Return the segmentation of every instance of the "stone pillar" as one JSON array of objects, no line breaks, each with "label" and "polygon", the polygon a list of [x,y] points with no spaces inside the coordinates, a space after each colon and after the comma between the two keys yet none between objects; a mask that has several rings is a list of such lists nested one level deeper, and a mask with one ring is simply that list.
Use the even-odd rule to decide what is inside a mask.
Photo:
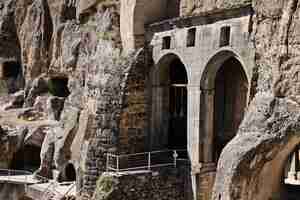
[{"label": "stone pillar", "polygon": [[200,147],[200,99],[201,93],[200,86],[198,85],[189,85],[187,86],[188,94],[188,106],[187,104],[188,109],[187,124],[188,150],[191,161],[192,167],[192,174],[191,172],[192,179],[192,183],[193,195],[194,199],[196,199],[197,193],[197,185],[196,176],[200,171],[201,166],[200,168],[199,160],[200,152],[199,153]]},{"label": "stone pillar", "polygon": [[203,131],[204,142],[203,155],[203,159],[204,163],[210,163],[214,162],[213,158],[214,150],[213,146],[214,132],[214,93],[215,93],[214,89],[210,89],[212,90],[202,90],[204,105],[202,109],[203,109],[204,118]]},{"label": "stone pillar", "polygon": [[187,87],[188,91],[188,114],[187,119],[188,143],[188,148],[189,154],[192,164],[194,164],[198,165],[199,163],[199,158],[200,154],[199,150],[200,136],[199,138],[200,132],[200,99],[201,93],[200,86],[196,85],[197,86],[190,85]]},{"label": "stone pillar", "polygon": [[288,172],[288,179],[291,180],[296,180],[298,178],[297,175],[298,168],[299,162],[299,155],[298,148],[296,151],[292,153],[291,164],[290,163],[290,168]]}]

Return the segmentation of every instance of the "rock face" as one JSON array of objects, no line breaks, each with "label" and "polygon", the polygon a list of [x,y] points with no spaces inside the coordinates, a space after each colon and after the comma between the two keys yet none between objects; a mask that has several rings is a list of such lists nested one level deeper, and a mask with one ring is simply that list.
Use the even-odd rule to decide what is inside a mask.
[{"label": "rock face", "polygon": [[299,1],[258,1],[253,1],[253,6],[255,11],[253,29],[253,37],[257,53],[256,60],[259,73],[257,93],[250,106],[237,135],[228,145],[223,152],[218,167],[218,171],[215,184],[213,199],[220,199],[224,200],[235,199],[271,199],[280,197],[282,186],[281,182],[283,175],[283,171],[286,160],[299,142],[299,102],[298,98],[299,94],[298,73],[298,39],[297,35],[299,31],[297,19],[299,14]]},{"label": "rock face", "polygon": [[[148,44],[159,35],[147,31],[148,23],[159,22],[155,26],[164,29],[162,34],[166,34],[172,29],[181,28],[179,43],[186,34],[186,28],[198,22],[194,16],[211,16],[225,10],[225,18],[243,8],[250,8],[246,18],[241,12],[239,17],[249,21],[249,25],[242,28],[248,33],[240,34],[244,41],[251,43],[255,52],[255,65],[250,87],[250,103],[243,121],[236,136],[224,149],[219,160],[213,195],[213,200],[263,200],[273,198],[273,195],[281,192],[281,181],[285,161],[296,145],[300,144],[299,107],[300,100],[299,69],[299,24],[300,0],[183,0],[179,1],[109,0],[0,0],[0,126],[0,145],[1,149],[0,168],[9,168],[15,160],[15,156],[27,146],[37,147],[40,158],[36,174],[53,177],[53,170],[58,171],[58,179],[67,180],[67,166],[73,166],[81,192],[92,196],[96,188],[96,181],[106,169],[106,153],[126,154],[147,151],[150,143],[149,128],[153,120],[151,104],[158,99],[151,96],[152,79],[162,77],[151,77],[154,64],[153,51],[161,44]],[[201,28],[201,34],[194,33],[194,42],[214,32],[213,27]],[[137,185],[144,178],[118,183],[127,190],[126,185]],[[203,26],[218,21],[213,17],[209,17],[198,25]],[[196,60],[191,47],[183,60]],[[219,46],[218,39],[213,40],[213,47],[222,48],[229,51],[230,47]],[[199,116],[191,124],[196,127],[203,125]],[[193,92],[200,102],[200,91],[189,88],[188,93]],[[159,49],[172,54],[174,44],[170,40],[169,49]],[[147,182],[156,181],[156,178],[146,176]],[[233,28],[240,27],[237,22],[232,19]],[[110,194],[112,198],[119,195],[120,190]],[[144,188],[140,190],[144,195],[151,188]],[[105,198],[100,194],[95,192],[95,198]],[[155,183],[154,187],[162,187],[162,183]],[[212,88],[205,88],[208,96]],[[223,22],[222,26],[228,24],[230,20]],[[173,199],[182,199],[181,194]],[[199,68],[195,77],[188,75],[197,79]]]}]

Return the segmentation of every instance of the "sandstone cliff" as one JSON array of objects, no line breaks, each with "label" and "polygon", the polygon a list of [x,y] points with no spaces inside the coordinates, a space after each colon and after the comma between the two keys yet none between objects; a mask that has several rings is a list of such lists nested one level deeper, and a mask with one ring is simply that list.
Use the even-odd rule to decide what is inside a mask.
[{"label": "sandstone cliff", "polygon": [[[11,167],[18,152],[28,146],[34,146],[41,150],[40,164],[35,172],[41,176],[53,177],[53,170],[58,171],[60,179],[64,179],[64,169],[69,164],[73,165],[77,173],[77,180],[82,192],[91,196],[95,189],[95,183],[101,173],[105,171],[105,152],[129,153],[145,151],[144,141],[147,136],[148,108],[149,102],[147,90],[149,67],[153,63],[147,53],[148,47],[143,39],[129,51],[122,46],[120,23],[135,23],[120,17],[121,4],[125,2],[116,0],[0,0],[0,126],[0,144],[3,153],[0,157],[0,166],[4,168]],[[242,200],[267,199],[280,190],[279,180],[284,163],[288,155],[300,141],[299,110],[300,97],[299,80],[299,24],[300,0],[182,0],[179,7],[183,10],[176,17],[196,16],[221,10],[242,7],[251,4],[253,11],[249,33],[256,52],[255,61],[256,65],[251,87],[251,102],[237,135],[224,149],[219,162],[213,196],[214,200]],[[144,20],[146,14],[151,15],[150,11],[138,17],[137,24]],[[256,187],[271,184],[271,187]]]}]

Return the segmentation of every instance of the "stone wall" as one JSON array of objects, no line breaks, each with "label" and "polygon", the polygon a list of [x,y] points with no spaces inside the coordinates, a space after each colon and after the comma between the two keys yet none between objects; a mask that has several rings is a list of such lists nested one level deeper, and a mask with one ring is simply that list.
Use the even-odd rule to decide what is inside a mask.
[{"label": "stone wall", "polygon": [[191,199],[187,194],[185,184],[187,177],[184,176],[188,175],[174,169],[158,172],[154,171],[152,172],[142,171],[136,172],[112,173],[105,173],[99,178],[96,190],[93,199],[96,200],[126,200],[130,199],[159,200],[163,199],[166,200],[186,200]]}]

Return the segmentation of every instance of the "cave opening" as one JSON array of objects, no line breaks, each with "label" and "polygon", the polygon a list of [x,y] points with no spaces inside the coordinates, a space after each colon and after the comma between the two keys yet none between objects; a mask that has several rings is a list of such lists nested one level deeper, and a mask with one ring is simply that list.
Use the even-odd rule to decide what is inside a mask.
[{"label": "cave opening", "polygon": [[72,165],[74,164],[69,163],[65,168],[65,181],[69,182],[74,181],[76,181],[76,171],[74,166]]},{"label": "cave opening", "polygon": [[21,72],[21,64],[17,62],[13,61],[8,61],[3,63],[2,72],[2,77],[5,79],[10,78],[14,78],[14,79],[18,78],[18,77]]},{"label": "cave opening", "polygon": [[53,96],[62,97],[66,98],[67,97],[70,95],[70,92],[68,88],[68,78],[57,77],[55,78],[51,78],[48,83],[49,90],[50,92]]},{"label": "cave opening", "polygon": [[15,153],[13,159],[11,163],[11,169],[20,170],[25,170],[33,172],[37,170],[40,166],[40,162],[41,162],[40,156],[41,148],[33,145],[25,145],[25,146]]},{"label": "cave opening", "polygon": [[214,110],[214,144],[215,151],[214,156],[214,160],[218,161],[221,152],[225,146],[236,134],[238,130],[240,124],[244,116],[245,110],[247,106],[247,100],[248,84],[247,77],[244,71],[242,66],[238,60],[232,57],[225,61],[217,72],[215,82]]}]

